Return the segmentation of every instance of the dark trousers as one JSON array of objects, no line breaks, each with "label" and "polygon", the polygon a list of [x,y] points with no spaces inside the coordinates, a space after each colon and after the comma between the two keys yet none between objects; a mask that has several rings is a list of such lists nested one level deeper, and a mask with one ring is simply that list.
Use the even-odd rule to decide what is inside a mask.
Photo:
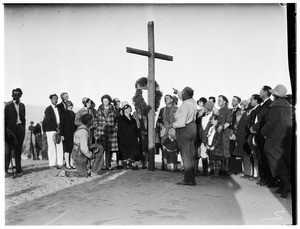
[{"label": "dark trousers", "polygon": [[257,135],[257,141],[256,154],[258,158],[258,166],[260,179],[268,183],[268,182],[272,182],[274,179],[271,172],[270,166],[267,158],[265,150],[264,152],[265,139],[263,136],[259,135]]},{"label": "dark trousers", "polygon": [[181,156],[183,161],[184,171],[184,182],[187,183],[191,183],[195,184],[195,161],[194,163],[195,155],[195,149],[194,142],[196,135],[196,126],[195,122],[191,122],[184,127],[182,128],[177,128],[176,131],[176,138],[178,142],[180,148]]},{"label": "dark trousers", "polygon": [[[88,177],[89,174],[88,173],[87,167],[88,161],[89,159],[82,153],[81,152],[79,148],[77,149],[79,150],[74,150],[73,148],[72,157],[75,163],[76,169],[78,171],[74,172],[66,171],[66,175],[69,177]],[[99,148],[98,152],[95,155],[95,159],[91,160],[91,172],[93,173],[97,173],[101,170],[101,166],[103,161],[103,147],[101,146],[97,147]]]},{"label": "dark trousers", "polygon": [[[25,135],[25,128],[21,125],[20,124],[16,126],[16,131],[15,133],[18,143],[15,147],[14,158],[15,156],[16,169],[16,173],[18,173],[22,172],[21,162],[22,148]],[[9,167],[10,162],[12,157],[12,148],[8,146],[8,150],[5,150],[5,172],[7,172]]]}]

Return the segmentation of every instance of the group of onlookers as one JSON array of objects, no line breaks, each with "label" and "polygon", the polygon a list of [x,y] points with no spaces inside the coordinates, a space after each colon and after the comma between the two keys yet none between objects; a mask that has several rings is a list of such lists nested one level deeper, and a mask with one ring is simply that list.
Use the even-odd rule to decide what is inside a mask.
[{"label": "group of onlookers", "polygon": [[[281,193],[281,197],[287,197],[291,188],[290,158],[293,133],[293,107],[290,100],[292,95],[286,95],[287,89],[282,85],[278,85],[273,89],[268,86],[263,86],[259,94],[253,94],[250,100],[243,100],[237,96],[233,96],[230,109],[228,99],[223,95],[218,95],[217,102],[219,109],[215,106],[216,98],[212,96],[207,99],[202,97],[197,101],[193,99],[194,92],[192,88],[186,87],[181,91],[174,89],[174,95],[168,94],[164,96],[165,106],[160,109],[156,123],[156,153],[162,152],[162,170],[177,171],[179,152],[183,161],[184,179],[177,184],[190,185],[196,185],[195,176],[198,174],[212,178],[234,174],[242,174],[242,177],[257,181],[257,184],[272,187],[279,186],[276,192]],[[126,102],[121,103],[118,98],[112,99],[108,94],[101,96],[101,105],[95,110],[95,103],[89,98],[84,97],[82,101],[83,107],[77,112],[73,113],[73,104],[69,99],[68,93],[64,92],[60,95],[62,102],[58,104],[58,97],[55,93],[49,96],[51,103],[46,109],[42,129],[47,135],[49,167],[59,169],[65,166],[67,176],[80,176],[97,175],[101,169],[112,169],[112,154],[116,152],[116,168],[139,169],[138,162],[142,161],[142,168],[147,168],[148,158],[148,120],[141,110],[137,109],[132,113],[132,107]],[[22,173],[21,162],[21,153],[25,130],[25,105],[19,102],[23,92],[19,88],[13,90],[13,101],[5,105],[5,137],[6,149],[5,171],[7,172],[11,157],[12,148],[16,161],[16,173]],[[199,173],[199,162],[201,158],[203,172]],[[177,95],[182,102],[179,108]]]}]

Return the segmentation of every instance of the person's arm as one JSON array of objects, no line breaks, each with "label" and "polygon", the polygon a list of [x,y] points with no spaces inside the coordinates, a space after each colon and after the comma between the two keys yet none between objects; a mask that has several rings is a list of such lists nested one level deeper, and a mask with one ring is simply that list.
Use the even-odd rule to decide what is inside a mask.
[{"label": "person's arm", "polygon": [[75,125],[78,126],[79,126],[83,125],[81,121],[82,111],[83,110],[80,110],[76,113],[75,118]]}]

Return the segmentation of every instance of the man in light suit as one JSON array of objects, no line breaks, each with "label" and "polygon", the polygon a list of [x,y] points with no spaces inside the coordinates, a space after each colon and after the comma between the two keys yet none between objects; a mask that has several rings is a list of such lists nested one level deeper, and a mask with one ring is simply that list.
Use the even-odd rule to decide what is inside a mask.
[{"label": "man in light suit", "polygon": [[8,146],[5,155],[5,170],[6,174],[7,174],[12,155],[12,149],[15,149],[15,155],[16,170],[16,174],[22,174],[23,172],[21,164],[22,147],[25,135],[25,128],[26,122],[25,115],[26,113],[24,104],[20,102],[20,99],[23,94],[21,88],[17,88],[12,90],[12,94],[13,100],[7,103],[5,107],[5,132],[6,140],[8,140],[10,136],[14,136],[15,140],[13,144],[9,144],[9,141],[5,141],[6,145]]},{"label": "man in light suit", "polygon": [[46,108],[44,114],[45,114],[44,119],[42,125],[43,127],[43,131],[46,133],[48,146],[48,154],[49,164],[50,168],[54,168],[61,169],[63,165],[63,154],[62,141],[58,142],[60,143],[54,142],[53,136],[59,132],[59,128],[60,120],[59,112],[56,105],[58,100],[58,96],[56,94],[52,94],[51,96],[50,94],[51,105]]}]

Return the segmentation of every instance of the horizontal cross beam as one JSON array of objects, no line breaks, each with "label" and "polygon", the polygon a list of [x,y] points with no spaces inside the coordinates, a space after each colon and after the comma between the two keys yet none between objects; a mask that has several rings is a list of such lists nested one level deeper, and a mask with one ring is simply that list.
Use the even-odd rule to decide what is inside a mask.
[{"label": "horizontal cross beam", "polygon": [[[130,53],[135,54],[151,57],[151,53],[147,51],[133,48],[127,47],[126,48],[126,52]],[[155,52],[155,58],[169,61],[173,61],[173,56],[168,55],[164,54],[158,53]]]}]

